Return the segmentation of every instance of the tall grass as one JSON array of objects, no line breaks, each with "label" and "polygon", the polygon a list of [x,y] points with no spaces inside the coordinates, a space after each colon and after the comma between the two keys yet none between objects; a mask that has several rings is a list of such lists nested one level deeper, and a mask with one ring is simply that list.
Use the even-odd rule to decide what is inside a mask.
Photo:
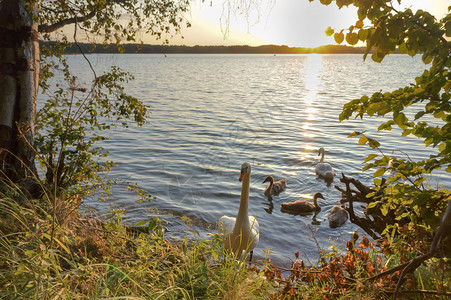
[{"label": "tall grass", "polygon": [[[5,299],[238,299],[388,299],[393,291],[399,271],[373,280],[376,275],[402,263],[403,255],[387,241],[379,247],[375,247],[368,239],[355,234],[342,251],[337,248],[319,250],[322,256],[316,264],[306,266],[296,254],[290,269],[283,274],[281,269],[273,265],[269,256],[259,266],[246,263],[247,255],[237,258],[224,252],[222,236],[213,233],[209,239],[201,239],[195,234],[176,242],[170,242],[165,238],[163,226],[158,218],[142,222],[137,228],[124,225],[119,211],[114,211],[105,221],[93,216],[81,215],[77,199],[53,199],[44,193],[40,200],[33,199],[16,186],[10,183],[0,188],[0,298]],[[403,293],[407,299],[420,299],[432,295],[439,299],[449,296],[451,277],[449,258],[434,258],[425,263],[407,278]]]},{"label": "tall grass", "polygon": [[201,298],[214,299],[246,299],[265,298],[269,284],[260,276],[251,275],[243,260],[236,260],[224,254],[219,236],[215,235],[210,240],[183,240],[177,243],[170,243],[164,238],[163,229],[158,219],[147,221],[145,232],[132,230],[124,225],[119,215],[115,213],[109,220],[101,221],[95,218],[79,216],[77,210],[67,209],[78,216],[62,222],[56,220],[52,214],[47,213],[50,204],[43,201],[35,201],[19,196],[21,191],[10,185],[0,196],[0,298],[11,299],[27,298],[54,299],[90,299],[105,298],[116,299],[124,297],[135,299],[197,299]]}]

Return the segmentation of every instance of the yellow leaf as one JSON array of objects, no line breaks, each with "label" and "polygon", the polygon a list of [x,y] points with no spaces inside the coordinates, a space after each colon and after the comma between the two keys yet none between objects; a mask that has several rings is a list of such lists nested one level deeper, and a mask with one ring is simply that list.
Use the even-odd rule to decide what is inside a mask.
[{"label": "yellow leaf", "polygon": [[357,43],[359,39],[358,40],[358,36],[357,34],[353,32],[350,32],[346,34],[346,40],[348,44],[353,45],[357,44]]},{"label": "yellow leaf", "polygon": [[368,36],[368,30],[364,29],[360,29],[358,32],[358,37],[361,41],[365,41]]},{"label": "yellow leaf", "polygon": [[383,58],[379,57],[376,53],[373,53],[371,56],[371,57],[373,61],[378,63],[382,62]]},{"label": "yellow leaf", "polygon": [[369,139],[365,136],[361,136],[363,137],[360,137],[358,144],[360,145],[364,145],[368,140]]},{"label": "yellow leaf", "polygon": [[333,30],[330,26],[325,30],[325,34],[328,36],[332,36],[334,33],[334,28]]},{"label": "yellow leaf", "polygon": [[357,20],[356,24],[355,25],[356,28],[361,28],[365,25],[364,24],[361,20]]},{"label": "yellow leaf", "polygon": [[334,34],[334,38],[336,43],[340,44],[342,43],[344,39],[344,35],[343,32],[339,32],[341,33],[336,33]]}]

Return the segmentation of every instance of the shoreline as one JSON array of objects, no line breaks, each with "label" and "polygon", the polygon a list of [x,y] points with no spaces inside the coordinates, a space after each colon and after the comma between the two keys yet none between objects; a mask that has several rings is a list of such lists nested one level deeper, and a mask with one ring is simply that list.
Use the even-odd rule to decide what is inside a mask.
[{"label": "shoreline", "polygon": [[[282,54],[365,54],[366,47],[354,47],[343,45],[326,45],[313,48],[301,47],[291,47],[284,45],[273,45],[251,46],[240,45],[232,46],[204,46],[166,45],[136,44],[124,44],[120,45],[110,44],[105,46],[101,44],[79,43],[78,46],[74,43],[69,43],[67,48],[65,49],[64,54],[91,53],[104,53],[119,54],[123,53],[130,54],[269,54],[273,55]],[[40,41],[40,47],[52,47],[56,42],[46,42]]]}]

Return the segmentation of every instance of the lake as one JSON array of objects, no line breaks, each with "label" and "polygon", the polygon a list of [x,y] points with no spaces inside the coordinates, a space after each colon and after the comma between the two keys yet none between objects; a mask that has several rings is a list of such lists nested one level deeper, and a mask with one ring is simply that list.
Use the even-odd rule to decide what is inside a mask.
[{"label": "lake", "polygon": [[[273,262],[284,264],[293,259],[296,251],[305,260],[317,261],[319,248],[327,248],[332,245],[342,246],[359,227],[349,222],[340,228],[330,229],[327,219],[328,212],[342,197],[334,185],[342,186],[337,175],[331,185],[315,175],[319,147],[325,147],[325,160],[331,164],[338,175],[342,172],[367,184],[372,183],[372,173],[361,171],[363,159],[373,151],[366,146],[358,146],[357,139],[347,138],[351,132],[365,130],[369,136],[378,139],[384,152],[388,154],[403,155],[396,150],[402,150],[413,159],[427,158],[434,150],[423,146],[422,142],[414,137],[400,138],[399,131],[377,133],[376,129],[381,120],[369,119],[338,122],[338,115],[346,102],[380,90],[389,91],[409,84],[426,69],[420,59],[401,55],[388,56],[381,65],[368,60],[364,63],[362,55],[165,55],[160,54],[124,55],[88,55],[97,73],[114,64],[136,76],[125,90],[151,107],[149,123],[142,127],[118,128],[111,132],[109,141],[102,144],[110,153],[109,158],[117,163],[108,176],[122,181],[113,187],[113,200],[101,203],[93,200],[87,204],[106,214],[111,204],[126,210],[125,220],[131,224],[150,219],[158,213],[167,223],[167,237],[178,238],[186,234],[185,218],[203,239],[216,230],[216,222],[223,215],[236,216],[239,206],[241,185],[238,181],[241,164],[246,161],[253,165],[250,196],[249,214],[257,217],[260,227],[260,243],[254,251],[254,257],[262,258],[270,251]],[[296,216],[280,212],[280,203],[313,196],[314,192],[321,192],[325,199],[319,202],[322,209],[312,224],[312,216]],[[265,186],[262,182],[268,174],[288,182],[286,191],[269,201],[263,193]],[[81,55],[68,56],[75,74],[89,85],[93,76]],[[133,182],[157,199],[139,204],[137,196],[126,188],[125,182]],[[440,173],[429,184],[450,186],[450,175]]]}]

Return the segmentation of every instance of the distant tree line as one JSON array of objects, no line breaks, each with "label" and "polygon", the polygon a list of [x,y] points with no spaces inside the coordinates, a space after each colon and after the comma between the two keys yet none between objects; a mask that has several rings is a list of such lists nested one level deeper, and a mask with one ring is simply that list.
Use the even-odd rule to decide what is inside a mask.
[{"label": "distant tree line", "polygon": [[[313,48],[299,47],[291,47],[284,45],[273,45],[251,46],[242,45],[228,46],[208,46],[162,45],[138,44],[124,44],[119,47],[114,44],[103,45],[103,44],[80,43],[78,44],[72,43],[65,50],[65,54],[88,53],[150,53],[173,54],[191,53],[194,54],[263,54],[304,54],[315,53],[319,54],[352,53],[361,54],[365,52],[365,47],[354,47],[342,45],[326,45]],[[50,47],[54,42],[40,42]]]}]

